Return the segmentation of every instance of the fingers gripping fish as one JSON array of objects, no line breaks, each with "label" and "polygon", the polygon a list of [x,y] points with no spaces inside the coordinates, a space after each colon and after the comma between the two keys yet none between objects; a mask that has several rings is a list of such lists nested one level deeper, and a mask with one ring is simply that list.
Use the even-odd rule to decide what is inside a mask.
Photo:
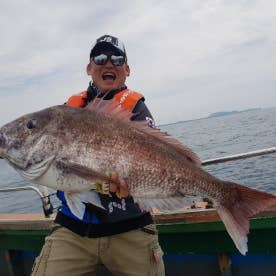
[{"label": "fingers gripping fish", "polygon": [[[247,235],[249,231],[249,217],[271,206],[276,205],[276,197],[271,194],[248,188],[238,184],[221,180],[204,171],[201,167],[199,158],[188,148],[175,139],[156,129],[149,128],[145,122],[130,121],[132,114],[120,108],[115,102],[102,100],[90,104],[84,109],[75,108],[67,106],[54,106],[35,113],[26,115],[0,128],[0,156],[8,161],[26,180],[66,192],[67,200],[71,202],[70,209],[78,208],[80,202],[89,202],[100,207],[101,205],[94,183],[112,181],[109,176],[111,172],[118,172],[120,179],[124,179],[134,200],[147,210],[156,207],[162,211],[173,211],[179,209],[183,206],[183,198],[185,194],[197,195],[210,198],[218,212],[227,230],[239,251],[244,255],[247,251]],[[80,214],[81,210],[75,210],[75,214]]]}]

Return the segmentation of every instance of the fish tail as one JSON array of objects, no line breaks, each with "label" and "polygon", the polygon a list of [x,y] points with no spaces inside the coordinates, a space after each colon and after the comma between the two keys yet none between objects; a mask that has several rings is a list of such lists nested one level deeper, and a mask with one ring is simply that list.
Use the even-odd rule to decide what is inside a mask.
[{"label": "fish tail", "polygon": [[225,182],[227,191],[226,195],[221,202],[220,201],[217,207],[217,211],[221,218],[228,232],[241,254],[245,255],[248,250],[247,245],[248,240],[247,235],[249,232],[249,217],[250,217],[268,208],[276,205],[276,196],[265,192],[259,191],[237,184],[229,182]]}]

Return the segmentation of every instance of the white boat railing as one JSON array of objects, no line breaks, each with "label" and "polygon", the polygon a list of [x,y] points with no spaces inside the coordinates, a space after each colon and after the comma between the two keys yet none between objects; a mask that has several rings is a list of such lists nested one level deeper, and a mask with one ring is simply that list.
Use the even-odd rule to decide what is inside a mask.
[{"label": "white boat railing", "polygon": [[202,161],[202,166],[206,166],[215,164],[227,162],[237,160],[250,158],[258,156],[265,155],[269,154],[276,153],[276,147],[272,147],[270,148],[264,149],[242,153],[227,156],[213,159],[210,159]]},{"label": "white boat railing", "polygon": [[[0,192],[13,192],[18,191],[31,190],[37,193],[39,196],[41,200],[44,213],[45,217],[49,217],[53,212],[53,207],[49,197],[52,195],[46,194],[48,195],[43,194],[43,192],[36,187],[32,186],[23,186],[19,187],[9,188],[4,188],[0,189]],[[46,189],[45,190],[46,192]],[[48,190],[47,191],[48,193]]]}]

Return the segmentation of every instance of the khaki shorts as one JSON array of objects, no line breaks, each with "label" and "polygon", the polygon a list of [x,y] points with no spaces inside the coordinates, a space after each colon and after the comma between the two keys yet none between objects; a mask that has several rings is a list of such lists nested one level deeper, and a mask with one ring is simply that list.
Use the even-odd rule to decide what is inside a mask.
[{"label": "khaki shorts", "polygon": [[[104,265],[114,276],[161,276],[165,275],[163,262],[162,258],[163,254],[158,242],[158,234],[147,233],[152,231],[133,230],[128,232],[106,237],[96,238],[92,238],[82,237],[63,227],[55,225],[55,230],[46,239],[40,254],[35,261],[32,274],[34,276],[65,276],[96,275],[96,272],[100,265]],[[156,231],[155,225],[149,225],[144,228]]]}]

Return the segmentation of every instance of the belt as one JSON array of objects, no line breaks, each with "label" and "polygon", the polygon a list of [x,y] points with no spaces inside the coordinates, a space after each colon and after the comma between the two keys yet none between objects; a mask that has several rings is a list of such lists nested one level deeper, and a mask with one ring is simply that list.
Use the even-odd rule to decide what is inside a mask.
[{"label": "belt", "polygon": [[[144,231],[144,226],[154,223],[150,213],[144,213],[137,217],[125,220],[112,223],[104,223],[100,224],[88,223],[78,220],[72,218],[65,215],[59,211],[55,219],[55,223],[57,223],[67,228],[73,232],[81,236],[94,238],[98,237],[109,236],[122,233],[141,228]],[[149,232],[147,228],[144,232]]]}]

